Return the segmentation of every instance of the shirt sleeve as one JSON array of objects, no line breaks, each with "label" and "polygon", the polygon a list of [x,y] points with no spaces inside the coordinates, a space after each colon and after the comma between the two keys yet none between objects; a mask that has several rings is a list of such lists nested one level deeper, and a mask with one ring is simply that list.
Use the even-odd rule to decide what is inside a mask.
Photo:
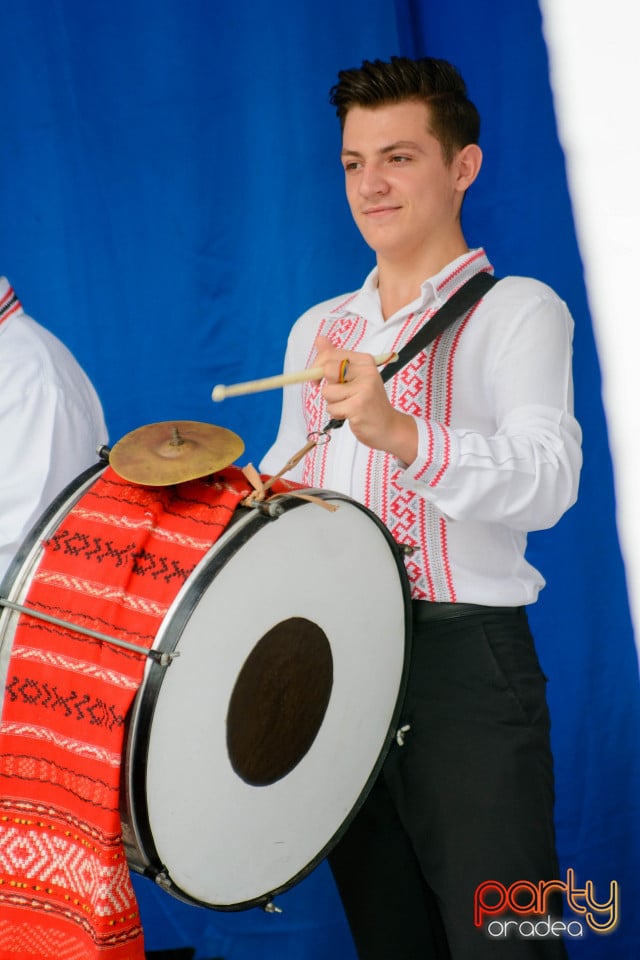
[{"label": "shirt sleeve", "polygon": [[[260,462],[261,473],[272,475],[279,473],[291,457],[301,449],[307,441],[307,427],[300,385],[287,385],[283,390],[281,417],[278,431],[275,441]],[[290,336],[284,360],[282,372],[287,373],[305,368],[306,361],[303,355],[297,358]],[[303,460],[286,473],[287,478],[295,482],[301,482],[304,465]]]},{"label": "shirt sleeve", "polygon": [[61,386],[45,382],[33,372],[25,369],[3,376],[0,364],[0,421],[3,438],[2,461],[0,465],[0,580],[31,527],[63,488],[85,469],[97,460],[96,445],[107,440],[106,428],[96,399],[95,406],[79,405],[71,391],[65,392]]},{"label": "shirt sleeve", "polygon": [[498,316],[487,310],[486,325],[484,383],[490,393],[495,419],[491,430],[417,419],[419,441],[417,458],[411,465],[401,464],[400,484],[421,494],[451,520],[473,519],[482,522],[499,522],[524,532],[551,527],[576,500],[582,459],[580,427],[573,414],[573,390],[571,369],[573,322],[565,304],[541,284],[541,292],[511,310],[502,308]]}]

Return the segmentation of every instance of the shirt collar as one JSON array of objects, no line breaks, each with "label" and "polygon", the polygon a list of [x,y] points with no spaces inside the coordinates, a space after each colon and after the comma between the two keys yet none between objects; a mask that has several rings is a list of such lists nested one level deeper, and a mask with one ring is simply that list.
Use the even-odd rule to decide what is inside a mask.
[{"label": "shirt collar", "polygon": [[[440,308],[461,285],[478,272],[485,271],[492,272],[492,267],[483,248],[477,248],[468,251],[447,265],[437,274],[427,279],[422,283],[420,296],[403,308],[394,316],[398,317],[421,311]],[[346,302],[341,312],[372,317],[381,313],[378,285],[378,270],[376,266],[369,274],[360,290]]]},{"label": "shirt collar", "polygon": [[22,310],[22,306],[8,280],[4,277],[0,277],[0,324],[10,316]]}]

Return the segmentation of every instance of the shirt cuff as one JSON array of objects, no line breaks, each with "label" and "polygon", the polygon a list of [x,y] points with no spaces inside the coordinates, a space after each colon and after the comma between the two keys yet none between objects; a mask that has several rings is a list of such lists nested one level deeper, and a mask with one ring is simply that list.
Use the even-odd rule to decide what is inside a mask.
[{"label": "shirt cuff", "polygon": [[456,434],[441,423],[434,421],[426,421],[416,418],[418,434],[418,450],[416,459],[409,465],[397,461],[402,473],[400,481],[404,486],[424,485],[433,489],[440,485],[449,471],[459,461],[459,446]]}]

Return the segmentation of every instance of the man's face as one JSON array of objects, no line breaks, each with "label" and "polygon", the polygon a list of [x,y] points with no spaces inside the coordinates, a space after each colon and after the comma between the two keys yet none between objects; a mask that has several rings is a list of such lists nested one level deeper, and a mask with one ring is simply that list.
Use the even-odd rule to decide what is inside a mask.
[{"label": "man's face", "polygon": [[456,158],[449,166],[445,163],[440,143],[429,131],[429,110],[423,103],[411,101],[371,108],[354,107],[346,114],[341,157],[345,172],[346,193],[353,217],[365,240],[380,257],[393,260],[411,259],[427,247],[440,241],[446,243],[457,226],[464,189],[460,187]]}]

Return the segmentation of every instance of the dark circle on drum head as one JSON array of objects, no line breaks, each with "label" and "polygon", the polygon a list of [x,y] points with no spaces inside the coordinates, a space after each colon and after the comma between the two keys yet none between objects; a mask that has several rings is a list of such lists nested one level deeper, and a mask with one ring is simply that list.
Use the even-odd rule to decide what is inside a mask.
[{"label": "dark circle on drum head", "polygon": [[323,630],[316,624],[302,617],[292,617],[275,625],[260,639],[247,658],[236,681],[230,700],[227,716],[227,746],[231,765],[239,777],[251,786],[266,786],[274,783],[291,772],[307,753],[316,737],[325,715],[333,683],[333,661],[330,644]]}]

